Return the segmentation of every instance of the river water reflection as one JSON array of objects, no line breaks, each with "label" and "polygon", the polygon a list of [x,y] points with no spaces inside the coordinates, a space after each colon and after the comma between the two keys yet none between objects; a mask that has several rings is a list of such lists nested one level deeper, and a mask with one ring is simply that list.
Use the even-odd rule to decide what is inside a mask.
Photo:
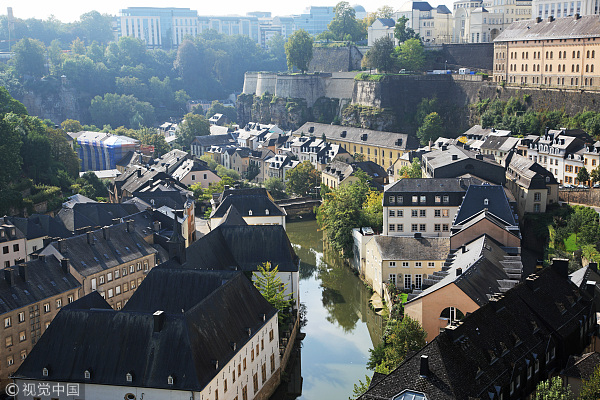
[{"label": "river water reflection", "polygon": [[302,343],[301,355],[302,395],[297,399],[308,400],[333,399],[347,399],[352,393],[353,385],[372,373],[365,368],[369,354],[368,349],[379,342],[381,335],[381,318],[368,307],[370,293],[349,268],[342,265],[331,252],[324,249],[321,232],[317,231],[316,221],[304,221],[287,223],[287,232],[296,252],[301,259],[300,274],[300,301],[306,305],[307,324],[301,331],[307,334]]}]

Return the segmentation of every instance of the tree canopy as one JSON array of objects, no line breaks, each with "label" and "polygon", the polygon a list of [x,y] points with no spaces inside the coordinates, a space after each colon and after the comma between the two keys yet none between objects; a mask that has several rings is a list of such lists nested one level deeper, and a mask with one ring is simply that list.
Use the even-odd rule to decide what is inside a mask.
[{"label": "tree canopy", "polygon": [[272,306],[278,310],[278,316],[279,322],[283,322],[286,317],[289,313],[288,309],[292,303],[291,301],[285,293],[287,285],[282,283],[278,275],[278,266],[272,267],[271,262],[264,262],[263,264],[258,266],[258,272],[254,272],[252,273],[255,286],[263,296]]},{"label": "tree canopy", "polygon": [[363,67],[374,68],[382,72],[390,72],[395,66],[395,61],[392,56],[395,46],[393,40],[387,36],[377,39],[374,43],[372,48],[368,50],[362,62]]},{"label": "tree canopy", "polygon": [[178,144],[189,150],[191,142],[195,139],[196,136],[203,136],[210,135],[210,125],[204,116],[192,113],[189,113],[185,115],[183,122],[179,126],[176,140]]},{"label": "tree canopy", "polygon": [[340,1],[334,8],[334,15],[333,19],[328,26],[328,30],[332,33],[335,40],[343,41],[342,40],[355,42],[364,39],[366,32],[365,28],[356,18],[356,13],[353,7],[347,1]]},{"label": "tree canopy", "polygon": [[303,73],[308,70],[308,67],[313,56],[313,39],[304,29],[297,30],[290,36],[285,44],[285,49],[288,69],[292,70],[294,66],[298,68]]},{"label": "tree canopy", "polygon": [[405,41],[395,50],[399,65],[401,69],[416,71],[422,71],[425,64],[425,51],[423,45],[419,39],[415,38],[412,38]]},{"label": "tree canopy", "polygon": [[288,192],[302,196],[306,196],[314,188],[320,186],[321,180],[320,173],[314,167],[310,161],[304,161],[293,168],[286,173],[287,185]]},{"label": "tree canopy", "polygon": [[437,112],[433,112],[425,117],[423,124],[419,128],[417,132],[417,136],[420,140],[422,145],[426,145],[430,140],[434,141],[441,136],[444,130],[443,125],[441,118]]},{"label": "tree canopy", "polygon": [[410,28],[406,26],[409,21],[407,17],[403,16],[396,21],[394,28],[394,35],[396,39],[397,39],[399,43],[403,43],[410,39],[420,39],[419,34],[415,33],[414,29]]}]

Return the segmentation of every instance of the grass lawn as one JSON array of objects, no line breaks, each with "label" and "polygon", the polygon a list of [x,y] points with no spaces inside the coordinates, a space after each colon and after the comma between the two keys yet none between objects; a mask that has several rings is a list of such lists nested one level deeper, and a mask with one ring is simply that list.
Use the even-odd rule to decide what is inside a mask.
[{"label": "grass lawn", "polygon": [[579,247],[576,242],[576,236],[573,232],[564,242],[565,242],[565,250],[570,253],[571,253],[578,250],[580,248]]}]

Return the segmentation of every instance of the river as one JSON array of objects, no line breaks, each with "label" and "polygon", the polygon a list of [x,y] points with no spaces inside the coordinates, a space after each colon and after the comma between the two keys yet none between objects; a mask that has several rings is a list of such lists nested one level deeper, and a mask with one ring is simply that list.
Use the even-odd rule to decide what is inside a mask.
[{"label": "river", "polygon": [[369,355],[368,349],[373,347],[373,343],[379,343],[381,335],[381,318],[368,307],[370,293],[351,269],[343,265],[332,252],[324,249],[321,232],[317,231],[317,222],[313,221],[292,222],[287,224],[287,233],[296,252],[301,259],[300,272],[300,301],[306,305],[306,325],[300,330],[307,335],[302,342],[299,373],[302,377],[301,397],[292,397],[302,400],[318,400],[322,399],[345,400],[352,395],[353,385],[373,373],[365,368]]}]

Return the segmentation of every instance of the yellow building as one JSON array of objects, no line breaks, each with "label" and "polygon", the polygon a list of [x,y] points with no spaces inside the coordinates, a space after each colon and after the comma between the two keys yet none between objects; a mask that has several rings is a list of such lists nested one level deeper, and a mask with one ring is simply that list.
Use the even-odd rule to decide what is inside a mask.
[{"label": "yellow building", "polygon": [[598,89],[600,85],[600,20],[597,15],[583,16],[576,15],[572,17],[528,20],[516,22],[507,27],[494,41],[494,81],[499,83],[503,82],[508,85],[541,87]]},{"label": "yellow building", "polygon": [[416,137],[403,133],[399,133],[379,131],[335,125],[324,124],[312,122],[307,122],[298,129],[293,132],[293,136],[313,136],[317,138],[325,138],[328,143],[338,144],[350,154],[353,155],[357,154],[362,155],[363,161],[372,161],[386,169],[390,166],[407,151],[418,148],[419,144]]}]

